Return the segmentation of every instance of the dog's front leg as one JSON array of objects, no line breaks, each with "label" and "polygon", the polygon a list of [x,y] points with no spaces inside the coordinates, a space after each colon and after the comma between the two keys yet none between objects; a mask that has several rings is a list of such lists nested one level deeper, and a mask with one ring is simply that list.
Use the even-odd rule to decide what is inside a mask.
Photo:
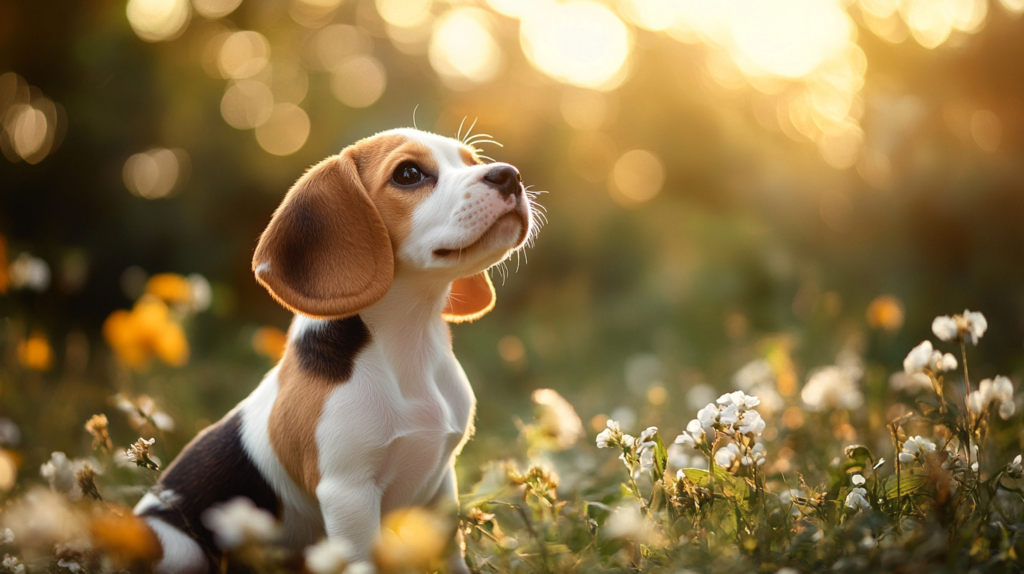
[{"label": "dog's front leg", "polygon": [[317,487],[316,492],[324,519],[326,533],[330,539],[343,539],[353,546],[353,559],[359,561],[369,561],[372,557],[372,550],[380,531],[380,514],[382,493],[374,482],[367,480],[351,480],[324,477]]},{"label": "dog's front leg", "polygon": [[[449,467],[441,483],[437,492],[431,502],[431,506],[443,511],[451,512],[457,519],[459,508],[457,481],[453,462]],[[465,560],[465,543],[461,529],[456,530],[455,547],[447,561],[448,571],[452,574],[469,574],[470,572]]]}]

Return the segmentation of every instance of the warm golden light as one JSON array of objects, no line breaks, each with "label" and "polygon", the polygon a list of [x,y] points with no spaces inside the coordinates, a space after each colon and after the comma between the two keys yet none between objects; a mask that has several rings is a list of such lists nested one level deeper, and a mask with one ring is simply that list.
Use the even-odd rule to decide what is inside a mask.
[{"label": "warm golden light", "polygon": [[224,78],[242,79],[251,77],[262,71],[267,65],[270,54],[270,48],[269,43],[263,35],[254,31],[238,31],[226,38],[220,48],[218,62],[219,70]]},{"label": "warm golden light", "polygon": [[184,30],[188,23],[190,15],[190,8],[188,0],[129,0],[126,9],[127,17],[132,28],[141,39],[152,42],[164,41],[176,38]]},{"label": "warm golden light", "polygon": [[995,152],[998,148],[1001,142],[1002,136],[1002,124],[998,116],[994,113],[988,110],[977,110],[972,114],[970,124],[970,132],[976,144],[983,150],[987,152]]},{"label": "warm golden light", "polygon": [[367,56],[357,56],[344,61],[335,68],[331,81],[331,90],[337,99],[349,107],[362,108],[372,105],[380,98],[386,88],[387,78],[384,66],[375,58]]},{"label": "warm golden light", "polygon": [[524,15],[520,30],[520,38],[523,50],[529,60],[537,69],[559,81],[582,87],[607,90],[616,87],[624,78],[632,46],[632,37],[623,22],[609,9],[597,3],[584,0],[576,0],[565,3],[544,3]]},{"label": "warm golden light", "polygon": [[375,0],[376,8],[382,19],[392,25],[402,27],[414,27],[420,25],[431,17],[432,0]]},{"label": "warm golden light", "polygon": [[212,19],[220,18],[228,15],[236,9],[240,4],[242,0],[193,0],[193,5],[196,11],[201,15],[207,18]]},{"label": "warm golden light", "polygon": [[843,47],[850,37],[854,26],[840,6],[830,0],[778,0],[770,2],[754,1],[738,2],[731,16],[731,27],[740,58],[749,61],[753,66],[753,71],[793,78],[798,78],[809,74],[820,64]]},{"label": "warm golden light", "polygon": [[1003,7],[1012,13],[1017,14],[1024,13],[1024,0],[999,0]]},{"label": "warm golden light", "polygon": [[30,164],[37,164],[57,147],[63,126],[62,113],[53,101],[40,95],[38,89],[30,86],[19,75],[12,73],[0,75],[0,147],[4,154],[11,162],[24,161]]},{"label": "warm golden light", "polygon": [[632,150],[622,155],[614,165],[610,183],[613,198],[623,205],[632,206],[648,201],[659,193],[664,183],[665,175],[664,165],[658,156],[648,150]]},{"label": "warm golden light", "polygon": [[500,69],[501,59],[501,52],[491,33],[490,24],[490,15],[483,10],[472,8],[458,8],[448,12],[435,23],[433,34],[429,49],[429,61],[436,72],[443,78],[457,80],[466,80],[472,83],[482,83],[493,79]]},{"label": "warm golden light", "polygon": [[254,80],[243,80],[230,84],[222,99],[220,108],[222,116],[229,125],[237,129],[251,129],[263,124],[269,119],[274,102],[273,96],[269,87],[262,82]]},{"label": "warm golden light", "polygon": [[681,9],[680,2],[676,0],[624,0],[621,4],[627,18],[639,27],[653,31],[661,31],[666,29],[674,23]]},{"label": "warm golden light", "polygon": [[356,27],[342,24],[335,24],[326,27],[319,31],[314,38],[313,44],[316,60],[324,70],[333,70],[343,61],[353,56],[360,55],[371,55],[373,47],[373,40],[366,31]]},{"label": "warm golden light", "polygon": [[45,114],[40,110],[28,105],[24,104],[12,107],[9,113],[11,118],[8,123],[8,129],[13,135],[11,139],[15,152],[23,158],[30,157],[44,145],[48,131],[48,124]]},{"label": "warm golden light", "polygon": [[519,18],[533,10],[539,5],[547,0],[486,0],[487,4],[493,9],[500,13],[513,18]]},{"label": "warm golden light", "polygon": [[290,155],[302,148],[308,137],[310,130],[310,119],[303,109],[293,104],[281,103],[274,106],[267,121],[256,128],[256,139],[260,146],[269,153],[280,156]]},{"label": "warm golden light", "polygon": [[560,110],[565,121],[573,128],[582,131],[591,131],[599,129],[604,123],[608,115],[608,104],[605,95],[600,92],[589,90],[573,90],[564,93],[560,103]]},{"label": "warm golden light", "polygon": [[176,150],[157,148],[143,153],[133,155],[125,162],[122,172],[124,182],[126,186],[134,195],[148,199],[157,199],[166,197],[182,184],[188,165],[188,155],[181,149]]}]

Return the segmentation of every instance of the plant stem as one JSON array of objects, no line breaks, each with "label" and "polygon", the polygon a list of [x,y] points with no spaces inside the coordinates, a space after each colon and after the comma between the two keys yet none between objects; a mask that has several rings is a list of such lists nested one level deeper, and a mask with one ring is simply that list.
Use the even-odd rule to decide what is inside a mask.
[{"label": "plant stem", "polygon": [[[966,424],[969,438],[973,435],[973,426],[972,415],[969,404],[970,384],[968,370],[968,365],[966,357],[966,348],[964,339],[961,335],[960,340],[963,367],[964,371],[965,387],[966,392],[964,398]],[[971,448],[970,439],[966,445],[967,453],[967,463],[968,471],[971,471]],[[980,463],[978,473],[980,477]]]}]

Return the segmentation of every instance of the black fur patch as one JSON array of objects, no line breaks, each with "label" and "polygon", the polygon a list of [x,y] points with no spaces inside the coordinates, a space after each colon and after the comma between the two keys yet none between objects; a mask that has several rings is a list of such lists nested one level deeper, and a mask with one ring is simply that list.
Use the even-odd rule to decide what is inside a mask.
[{"label": "black fur patch", "polygon": [[371,341],[371,335],[368,328],[358,315],[350,317],[323,322],[318,327],[307,330],[297,342],[296,349],[301,368],[312,374],[338,383],[350,379],[357,354]]},{"label": "black fur patch", "polygon": [[[240,432],[241,418],[239,412],[207,428],[194,438],[162,474],[157,491],[174,491],[172,508],[153,508],[142,513],[147,516],[156,516],[197,540],[215,565],[222,554],[214,541],[213,535],[202,522],[202,513],[211,506],[241,496],[249,498],[259,507],[280,518],[281,511],[277,495],[243,449]],[[233,567],[230,572],[244,572]],[[210,571],[219,571],[219,566]]]}]

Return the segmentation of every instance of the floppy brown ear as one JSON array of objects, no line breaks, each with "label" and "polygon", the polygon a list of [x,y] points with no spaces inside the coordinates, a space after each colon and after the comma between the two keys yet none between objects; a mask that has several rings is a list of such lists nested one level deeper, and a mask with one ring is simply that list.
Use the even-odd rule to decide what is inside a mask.
[{"label": "floppy brown ear", "polygon": [[261,236],[252,261],[252,268],[258,281],[284,306],[293,311],[317,318],[350,316],[378,301],[390,289],[394,273],[393,251],[388,232],[382,219],[359,178],[353,159],[344,152],[320,162],[304,174],[289,191]]},{"label": "floppy brown ear", "polygon": [[486,270],[482,272],[455,280],[452,285],[446,306],[442,313],[442,318],[449,322],[457,323],[473,321],[488,313],[495,306],[496,296],[491,280]]}]

